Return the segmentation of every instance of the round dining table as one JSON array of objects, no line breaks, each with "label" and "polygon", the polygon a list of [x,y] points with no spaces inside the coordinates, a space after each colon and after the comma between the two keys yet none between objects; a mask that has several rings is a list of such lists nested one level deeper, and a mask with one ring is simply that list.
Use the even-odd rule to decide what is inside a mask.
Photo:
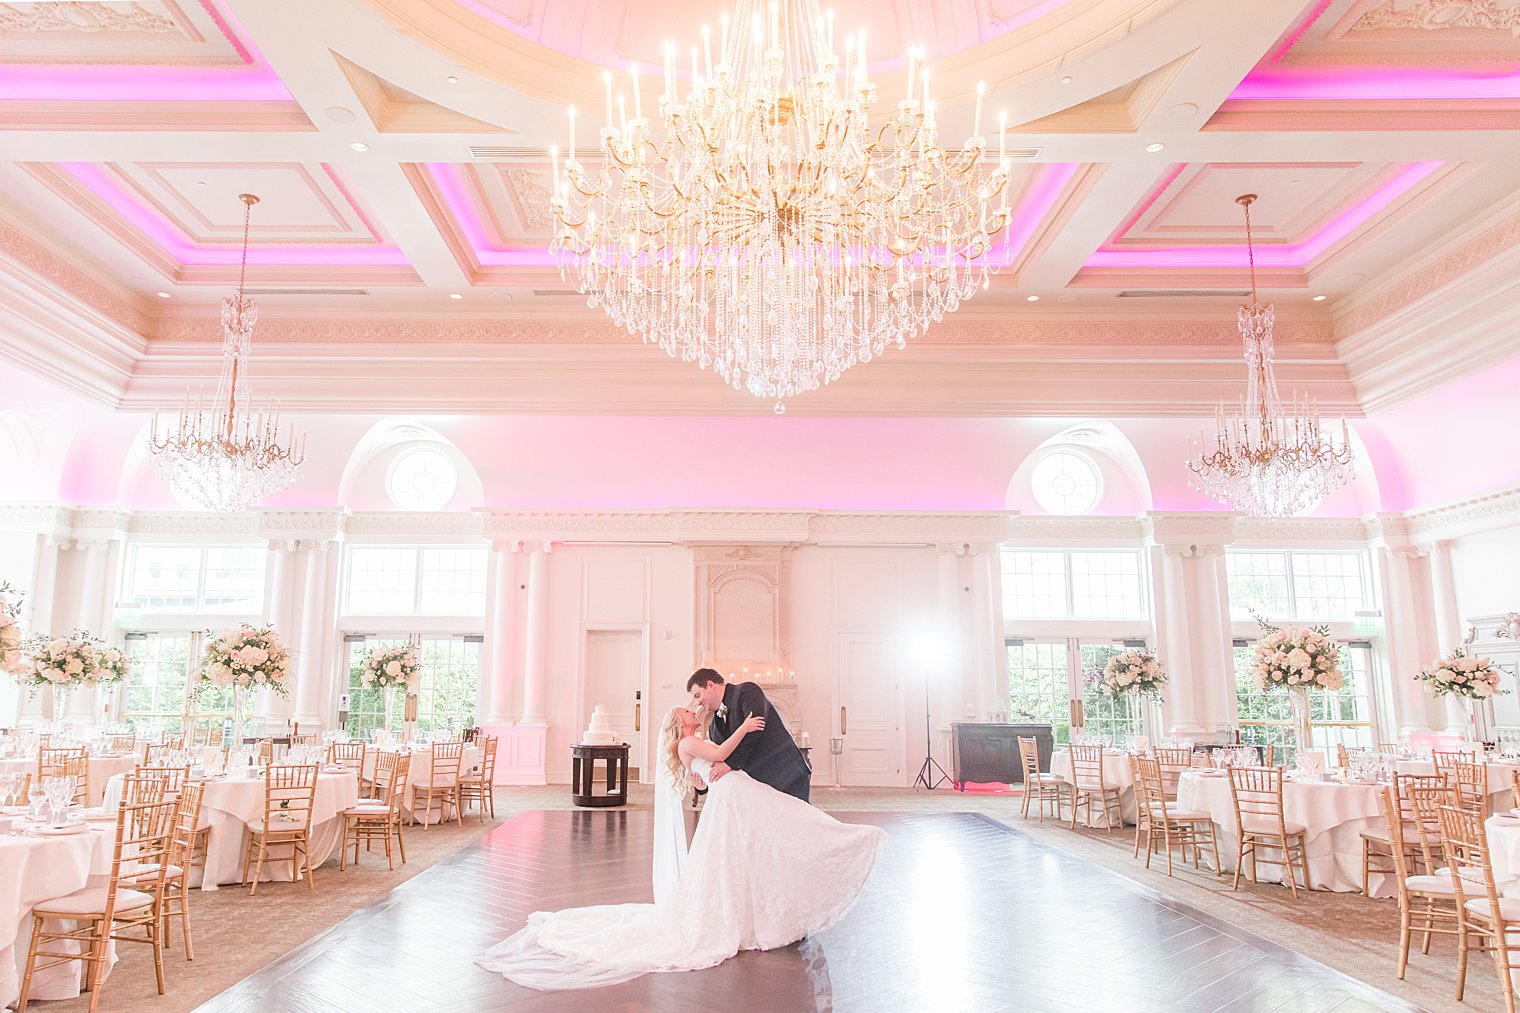
[{"label": "round dining table", "polygon": [[[1110,789],[1118,789],[1122,815],[1124,823],[1133,824],[1137,819],[1137,805],[1135,797],[1133,773],[1130,766],[1129,753],[1119,750],[1105,749],[1102,758],[1103,784]],[[1051,753],[1049,774],[1070,782],[1074,780],[1070,750],[1064,749]],[[1103,807],[1095,803],[1094,808],[1085,810],[1090,813],[1089,819],[1096,819]]]},{"label": "round dining table", "polygon": [[[1317,774],[1283,782],[1283,804],[1285,821],[1305,825],[1305,853],[1310,888],[1335,892],[1360,892],[1362,888],[1362,832],[1385,833],[1382,797],[1383,784],[1333,779]],[[1176,807],[1180,810],[1200,810],[1208,812],[1217,830],[1221,863],[1233,873],[1239,841],[1234,806],[1227,770],[1188,770],[1180,775]],[[1258,861],[1258,877],[1264,881],[1286,883],[1283,867]],[[1391,896],[1395,890],[1391,879],[1375,873],[1370,882],[1373,896]]]},{"label": "round dining table", "polygon": [[[1485,761],[1489,793],[1489,809],[1491,813],[1503,812],[1514,806],[1514,774],[1520,771],[1520,761]],[[1433,775],[1436,771],[1432,760],[1402,759],[1395,761],[1394,767],[1400,774]]]},{"label": "round dining table", "polygon": [[[102,804],[107,785],[112,777],[135,769],[141,757],[136,752],[115,754],[93,754],[88,757],[88,806],[97,807]],[[34,754],[29,756],[0,759],[0,775],[30,773],[36,778],[38,771],[38,757]]]},{"label": "round dining table", "polygon": [[[414,798],[413,787],[428,788],[432,774],[432,750],[425,746],[418,746],[411,749],[411,758],[408,773],[409,787],[402,800],[403,819],[410,822],[414,815],[412,809]],[[462,753],[459,771],[461,777],[479,773],[483,762],[483,752],[478,746],[466,745]],[[377,753],[384,751],[400,751],[396,750],[372,750],[366,752],[364,760],[364,781],[373,782]],[[422,822],[436,824],[444,818],[444,807],[440,806],[422,814]]]},{"label": "round dining table", "polygon": [[[88,886],[103,886],[108,882],[114,850],[115,821],[91,822],[80,832],[51,837],[23,829],[22,817],[16,816],[16,828],[11,834],[0,834],[0,1008],[14,1002],[19,994],[33,928],[32,908],[42,903],[62,897]],[[80,995],[85,963],[70,961],[34,972],[29,999],[64,1000]],[[116,955],[113,949],[108,955],[107,975]]]}]

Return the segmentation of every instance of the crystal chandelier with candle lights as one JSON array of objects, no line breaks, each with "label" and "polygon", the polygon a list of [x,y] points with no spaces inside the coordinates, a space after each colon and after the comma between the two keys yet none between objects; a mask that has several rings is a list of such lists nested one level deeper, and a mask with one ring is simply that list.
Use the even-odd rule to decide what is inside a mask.
[{"label": "crystal chandelier with candle lights", "polygon": [[666,42],[663,87],[646,119],[638,65],[631,66],[627,93],[614,94],[614,76],[603,72],[606,114],[592,162],[579,161],[573,106],[565,163],[553,147],[552,244],[564,278],[619,325],[685,361],[715,372],[733,387],[778,402],[831,382],[847,370],[913,338],[988,284],[989,274],[1008,263],[1009,174],[1000,115],[998,162],[987,170],[980,116],[985,87],[977,85],[973,134],[958,150],[943,147],[922,48],[909,54],[906,87],[891,116],[871,122],[877,87],[869,80],[864,31],[845,38],[842,56],[835,44],[832,12],[821,17],[815,0],[758,3],[740,0],[732,20],[725,14],[717,40],[704,25],[699,48],[691,48],[688,80],[679,81],[675,46]]},{"label": "crystal chandelier with candle lights", "polygon": [[160,437],[158,414],[154,414],[148,447],[156,471],[168,481],[179,498],[209,511],[239,511],[251,508],[268,496],[292,484],[305,457],[305,436],[297,440],[293,425],[284,444],[279,443],[279,408],[252,403],[249,376],[252,334],[258,318],[258,305],[244,293],[251,209],[260,199],[254,194],[240,194],[245,210],[242,257],[237,294],[222,301],[223,362],[215,399],[208,407],[199,393],[192,402],[188,392],[176,426]]},{"label": "crystal chandelier with candle lights", "polygon": [[1258,197],[1248,193],[1235,199],[1244,208],[1251,286],[1251,304],[1238,310],[1238,327],[1243,338],[1248,374],[1246,395],[1237,412],[1227,416],[1224,404],[1217,407],[1217,429],[1212,450],[1206,451],[1202,433],[1196,445],[1189,439],[1190,484],[1223,504],[1253,516],[1286,517],[1305,513],[1354,476],[1346,422],[1341,420],[1340,445],[1322,435],[1317,404],[1310,398],[1295,398],[1286,408],[1278,395],[1273,368],[1273,306],[1258,303],[1249,207]]}]

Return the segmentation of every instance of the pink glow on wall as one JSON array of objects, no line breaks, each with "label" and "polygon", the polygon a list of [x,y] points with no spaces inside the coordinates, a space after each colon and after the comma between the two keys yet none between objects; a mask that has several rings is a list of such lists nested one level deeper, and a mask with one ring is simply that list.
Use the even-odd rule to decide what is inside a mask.
[{"label": "pink glow on wall", "polygon": [[[200,266],[238,265],[242,255],[240,246],[215,247],[199,245],[155,210],[144,205],[122,190],[114,180],[95,163],[63,162],[57,164],[86,187],[132,226],[182,264]],[[249,264],[267,265],[327,266],[338,265],[405,266],[409,263],[403,251],[394,246],[374,244],[370,245],[252,245],[247,254]]]},{"label": "pink glow on wall", "polygon": [[[427,163],[426,167],[442,200],[480,266],[554,266],[558,261],[543,247],[524,249],[504,249],[496,245],[463,178],[464,168],[451,163]],[[1080,163],[1047,163],[1035,167],[1029,184],[1025,187],[1013,209],[1009,227],[1009,246],[1013,257],[1020,254],[1080,167]]]},{"label": "pink glow on wall", "polygon": [[[1298,243],[1257,246],[1254,261],[1261,267],[1303,267],[1404,195],[1442,166],[1444,162],[1426,161],[1411,164],[1370,196],[1333,219],[1311,237]],[[1137,250],[1106,247],[1091,255],[1084,266],[1098,268],[1126,267],[1175,268],[1238,267],[1245,263],[1247,251],[1244,244],[1176,247],[1154,247]]]},{"label": "pink glow on wall", "polygon": [[293,102],[293,97],[264,58],[253,48],[239,22],[219,3],[202,0],[202,5],[242,61],[242,66],[186,66],[170,64],[133,65],[115,64],[8,64],[0,78],[0,101],[140,101],[173,102],[193,101],[263,102]]},{"label": "pink glow on wall", "polygon": [[1231,93],[1229,100],[1366,101],[1520,99],[1520,67],[1510,64],[1482,68],[1325,66],[1258,66]]}]

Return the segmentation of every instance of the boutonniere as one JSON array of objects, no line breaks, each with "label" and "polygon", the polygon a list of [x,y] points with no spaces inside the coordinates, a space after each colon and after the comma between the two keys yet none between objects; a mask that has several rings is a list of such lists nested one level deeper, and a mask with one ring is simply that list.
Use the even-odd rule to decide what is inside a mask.
[{"label": "boutonniere", "polygon": [[726,720],[728,711],[726,704],[722,704],[718,709],[716,713],[719,718]]}]

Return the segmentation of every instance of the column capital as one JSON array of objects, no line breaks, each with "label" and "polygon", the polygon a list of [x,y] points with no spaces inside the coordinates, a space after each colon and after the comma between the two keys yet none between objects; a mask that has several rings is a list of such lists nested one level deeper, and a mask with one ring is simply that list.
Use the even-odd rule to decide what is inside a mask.
[{"label": "column capital", "polygon": [[1233,513],[1213,512],[1196,512],[1192,513],[1148,513],[1141,518],[1141,526],[1146,546],[1160,546],[1167,555],[1187,557],[1222,554],[1227,546],[1235,541],[1237,515]]},{"label": "column capital", "polygon": [[935,549],[938,556],[955,556],[960,557],[970,555],[973,549],[969,543],[959,542],[961,543],[936,543]]},{"label": "column capital", "polygon": [[348,511],[341,509],[314,509],[310,510],[262,510],[258,516],[257,535],[271,541],[337,541],[342,539]]}]

